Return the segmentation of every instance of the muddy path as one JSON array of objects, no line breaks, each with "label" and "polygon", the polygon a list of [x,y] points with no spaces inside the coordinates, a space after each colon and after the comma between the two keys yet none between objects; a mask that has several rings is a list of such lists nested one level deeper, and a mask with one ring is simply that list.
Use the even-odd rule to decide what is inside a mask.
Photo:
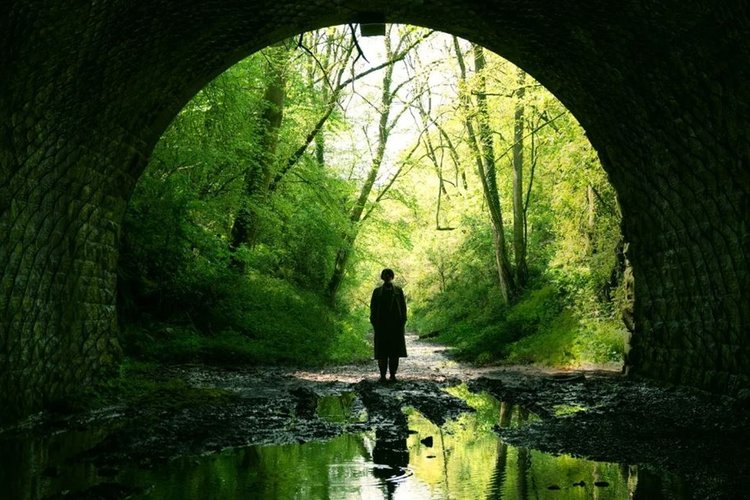
[{"label": "muddy path", "polygon": [[[411,431],[404,410],[411,407],[437,426],[473,410],[464,400],[445,391],[463,383],[471,392],[488,394],[505,403],[517,405],[534,418],[522,426],[504,426],[500,421],[494,430],[505,443],[556,454],[569,454],[605,462],[632,464],[680,475],[688,486],[676,498],[750,498],[750,458],[750,411],[746,402],[707,394],[700,391],[626,379],[615,371],[562,372],[520,367],[474,368],[451,360],[445,347],[408,336],[409,357],[402,360],[398,383],[378,384],[375,363],[310,370],[273,367],[220,367],[200,365],[166,366],[155,376],[183,382],[203,396],[184,401],[159,401],[136,405],[116,404],[81,414],[40,415],[22,425],[0,433],[0,445],[72,432],[91,437],[66,452],[65,456],[36,467],[50,477],[66,473],[66,464],[86,462],[101,476],[115,477],[126,467],[150,468],[182,457],[199,456],[251,445],[316,442],[349,433],[375,431],[383,457],[404,453],[402,444]],[[95,498],[129,498],[127,485],[117,485],[100,496],[101,482],[88,493],[75,496]]]}]

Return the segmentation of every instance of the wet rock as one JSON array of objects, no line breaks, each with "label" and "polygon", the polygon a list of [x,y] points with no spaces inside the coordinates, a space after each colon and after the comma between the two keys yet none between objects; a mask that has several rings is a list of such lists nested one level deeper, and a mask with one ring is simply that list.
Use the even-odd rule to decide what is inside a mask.
[{"label": "wet rock", "polygon": [[401,391],[402,406],[412,406],[429,420],[439,426],[443,424],[448,420],[456,417],[462,413],[473,411],[464,401],[449,394],[444,391],[441,385],[430,381],[422,381],[418,382],[410,382],[408,386]]},{"label": "wet rock", "polygon": [[389,392],[385,392],[375,383],[364,380],[355,385],[355,389],[359,395],[362,402],[366,408],[371,421],[385,421],[393,423],[404,428],[404,435],[408,434],[406,422],[406,418],[402,411],[402,403]]},{"label": "wet rock", "polygon": [[367,410],[370,424],[375,426],[379,441],[388,442],[398,442],[405,441],[408,435],[408,421],[402,410],[402,404],[399,399],[394,397],[390,390],[379,388],[376,383],[362,381],[354,386]]},{"label": "wet rock", "polygon": [[587,379],[583,373],[564,373],[555,373],[548,376],[547,379],[556,382],[579,382]]},{"label": "wet rock", "polygon": [[[693,389],[675,386],[657,386],[647,381],[622,378],[618,376],[590,376],[585,380],[572,381],[562,384],[538,376],[510,372],[477,379],[468,384],[472,391],[486,391],[506,403],[512,402],[537,413],[542,419],[517,428],[496,426],[495,430],[506,443],[553,453],[570,453],[600,461],[632,463],[658,463],[686,477],[698,478],[692,498],[739,498],[743,495],[719,494],[715,491],[742,491],[743,486],[737,478],[750,476],[750,463],[746,458],[746,450],[750,448],[750,413],[735,400],[713,396]],[[560,418],[548,415],[559,405],[589,408]]]},{"label": "wet rock", "polygon": [[[132,464],[151,465],[177,457],[252,444],[306,442],[331,437],[345,432],[376,431],[378,455],[395,464],[409,459],[403,442],[412,432],[403,409],[412,406],[434,423],[441,423],[469,410],[464,402],[443,392],[446,386],[461,383],[446,373],[425,368],[428,380],[407,377],[397,386],[383,387],[373,381],[358,381],[373,374],[355,367],[340,368],[353,382],[334,382],[301,378],[286,370],[218,368],[193,366],[170,369],[166,374],[186,381],[190,386],[232,389],[234,397],[197,396],[191,391],[181,391],[170,398],[155,398],[120,408],[99,424],[94,418],[58,420],[44,425],[35,423],[34,432],[52,436],[61,427],[86,429],[100,425],[111,426],[107,436],[90,450],[79,455],[76,460],[91,462],[108,481]],[[745,455],[750,446],[750,411],[750,390],[739,394],[745,399],[715,398],[698,391],[612,376],[589,375],[562,383],[547,376],[508,369],[466,382],[473,392],[485,391],[506,403],[518,404],[543,418],[494,428],[506,443],[561,454],[572,454],[599,461],[657,465],[693,479],[693,498],[745,498],[747,486],[743,478],[750,477],[750,464]],[[359,396],[351,408],[367,408],[367,422],[328,422],[315,416],[321,397],[354,389]],[[70,498],[117,498],[117,486],[101,486],[102,491],[64,493]],[[562,406],[589,408],[558,418],[553,411]],[[569,489],[568,483],[549,485],[550,490]],[[51,477],[64,473],[53,467],[43,473]],[[580,480],[572,486],[583,488],[588,485]],[[640,466],[641,479],[647,471]],[[727,490],[733,494],[718,495]],[[520,420],[518,412],[512,419]]]},{"label": "wet rock", "polygon": [[312,390],[305,387],[299,387],[289,391],[296,400],[295,412],[298,417],[304,419],[311,419],[315,417],[319,396]]}]

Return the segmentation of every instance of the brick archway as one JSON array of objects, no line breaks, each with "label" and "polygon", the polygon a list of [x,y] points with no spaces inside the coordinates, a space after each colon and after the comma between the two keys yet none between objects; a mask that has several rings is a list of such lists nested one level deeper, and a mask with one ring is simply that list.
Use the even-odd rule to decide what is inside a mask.
[{"label": "brick archway", "polygon": [[695,0],[626,0],[621,2],[516,0],[312,0],[182,0],[74,2],[33,2],[12,0],[0,19],[0,224],[0,410],[5,419],[37,407],[103,375],[119,357],[114,293],[119,225],[127,200],[150,152],[166,125],[196,91],[238,59],[284,37],[322,26],[352,22],[376,12],[388,21],[415,24],[446,31],[482,44],[524,68],[559,97],[584,126],[619,195],[636,279],[636,330],[628,365],[633,373],[733,394],[750,387],[750,122],[750,7],[738,0],[711,5]]}]

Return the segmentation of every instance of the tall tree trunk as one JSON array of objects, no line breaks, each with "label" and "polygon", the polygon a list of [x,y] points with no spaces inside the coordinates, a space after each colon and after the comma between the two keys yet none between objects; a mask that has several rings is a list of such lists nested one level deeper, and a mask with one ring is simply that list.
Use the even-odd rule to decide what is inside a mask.
[{"label": "tall tree trunk", "polygon": [[[517,496],[518,500],[528,500],[529,494],[528,476],[531,468],[531,456],[529,450],[525,448],[518,448],[517,453],[517,475],[516,482],[517,488]],[[518,416],[519,425],[526,422],[528,419],[528,411],[519,407]]]},{"label": "tall tree trunk", "polygon": [[[479,83],[477,91],[477,117],[479,129],[479,135],[475,133],[471,117],[471,105],[468,95],[464,91],[461,99],[465,114],[465,127],[467,131],[469,145],[473,152],[479,175],[482,183],[485,200],[488,206],[493,232],[493,243],[501,300],[507,305],[514,292],[514,284],[507,253],[502,212],[499,192],[497,188],[495,157],[491,127],[489,123],[489,114],[487,105],[484,73],[485,59],[482,47],[474,44],[473,48],[475,67]],[[466,67],[457,38],[454,36],[454,45],[461,74],[462,83],[466,84]]]},{"label": "tall tree trunk", "polygon": [[[391,88],[393,65],[389,65],[385,69],[382,84],[382,103],[378,126],[378,141],[375,153],[372,159],[368,175],[352,208],[349,215],[350,229],[350,234],[344,238],[344,244],[337,252],[333,273],[327,287],[327,297],[330,303],[334,303],[343,280],[351,251],[355,242],[364,209],[373,187],[383,159],[388,138],[390,132],[389,119],[393,97]],[[390,41],[387,34],[385,40],[386,50],[389,60],[391,56]]]},{"label": "tall tree trunk", "polygon": [[[315,141],[315,154],[318,165],[324,166],[324,139],[323,128],[336,107],[340,105],[340,98],[347,86],[375,72],[404,60],[408,53],[433,32],[429,33],[415,41],[406,47],[399,46],[400,50],[395,53],[391,53],[389,59],[382,63],[343,80],[347,64],[341,65],[333,79],[329,75],[325,75],[325,80],[330,84],[331,88],[325,87],[319,91],[327,97],[328,103],[322,115],[308,134],[303,144],[285,161],[272,180],[269,190],[274,192],[286,174],[297,164],[312,142]],[[348,60],[354,46],[353,42],[344,52],[336,57],[337,53],[326,57]]]},{"label": "tall tree trunk", "polygon": [[594,188],[591,184],[587,184],[587,198],[588,216],[586,234],[587,234],[589,255],[597,254],[595,228],[595,221],[596,209]]},{"label": "tall tree trunk", "polygon": [[375,154],[372,160],[368,175],[352,208],[349,215],[350,233],[344,240],[344,244],[337,252],[333,273],[327,287],[327,297],[330,303],[334,303],[336,296],[344,277],[348,260],[359,230],[359,225],[368,199],[371,193],[382,162],[390,130],[388,123],[393,96],[390,91],[392,75],[392,65],[386,69],[383,80],[382,105],[378,126],[378,142]]},{"label": "tall tree trunk", "polygon": [[[382,164],[387,143],[391,132],[401,116],[406,112],[409,106],[405,106],[391,119],[392,105],[395,93],[414,77],[400,83],[392,91],[393,64],[387,64],[385,68],[382,84],[382,90],[377,143],[368,174],[357,198],[349,213],[350,231],[344,239],[344,244],[337,252],[333,273],[326,289],[328,302],[333,304],[346,272],[346,267],[362,223],[371,213],[372,207],[365,213],[365,209]],[[388,33],[384,39],[387,61],[395,60]],[[382,188],[374,203],[377,203],[395,181],[395,177]],[[407,39],[401,38],[395,52],[405,56],[405,52],[401,52],[402,45]]]},{"label": "tall tree trunk", "polygon": [[[506,473],[508,453],[508,445],[501,440],[498,441],[497,453],[494,472],[491,482],[488,498],[502,498],[505,484],[505,480],[508,474]],[[498,425],[501,429],[509,427],[512,419],[513,407],[510,403],[502,402],[500,409],[500,416]]]},{"label": "tall tree trunk", "polygon": [[317,166],[321,169],[325,167],[325,138],[322,132],[315,138],[315,152],[316,162]]},{"label": "tall tree trunk", "polygon": [[514,173],[513,182],[513,201],[514,223],[513,227],[514,237],[514,250],[516,277],[516,284],[518,288],[522,288],[527,284],[528,275],[526,259],[525,214],[523,184],[524,146],[524,131],[525,111],[524,107],[525,85],[525,72],[518,67],[517,80],[517,88],[515,94],[514,125],[514,142],[512,148],[512,160]]},{"label": "tall tree trunk", "polygon": [[275,171],[276,155],[286,96],[285,66],[288,59],[288,50],[284,47],[271,48],[266,67],[266,86],[263,98],[261,120],[264,128],[256,157],[252,158],[244,177],[244,189],[240,208],[235,218],[231,232],[230,250],[235,250],[242,244],[252,246],[256,243],[259,232],[257,216],[254,207],[264,202]]},{"label": "tall tree trunk", "polygon": [[326,297],[330,304],[334,304],[336,297],[344,278],[350,255],[356,239],[356,236],[353,236],[345,238],[344,243],[337,251],[335,259],[333,272],[326,289]]}]

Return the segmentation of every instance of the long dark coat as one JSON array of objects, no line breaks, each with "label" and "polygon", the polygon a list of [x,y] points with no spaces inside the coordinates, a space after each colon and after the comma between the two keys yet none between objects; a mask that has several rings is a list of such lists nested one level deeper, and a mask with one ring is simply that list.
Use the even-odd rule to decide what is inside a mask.
[{"label": "long dark coat", "polygon": [[382,359],[392,357],[407,357],[405,342],[405,325],[407,318],[407,309],[403,289],[394,285],[383,285],[373,290],[370,306],[370,321],[374,329],[374,359]]}]

